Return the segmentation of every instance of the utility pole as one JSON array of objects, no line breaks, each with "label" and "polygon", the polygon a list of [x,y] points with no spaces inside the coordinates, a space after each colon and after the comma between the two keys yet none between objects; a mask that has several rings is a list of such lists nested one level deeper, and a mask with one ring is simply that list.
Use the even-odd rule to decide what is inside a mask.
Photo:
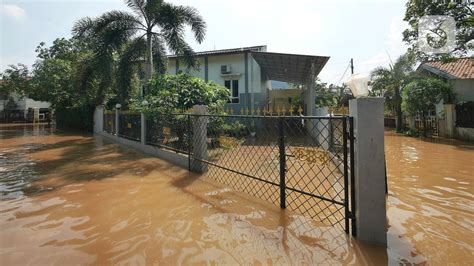
[{"label": "utility pole", "polygon": [[354,74],[354,68],[353,59],[352,57],[350,62],[351,70],[351,74]]}]

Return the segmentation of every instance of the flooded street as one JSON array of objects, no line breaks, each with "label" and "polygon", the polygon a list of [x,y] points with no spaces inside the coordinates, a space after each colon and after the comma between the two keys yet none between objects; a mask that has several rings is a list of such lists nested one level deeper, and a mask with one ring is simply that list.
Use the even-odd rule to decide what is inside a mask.
[{"label": "flooded street", "polygon": [[393,259],[399,256],[411,262],[422,262],[426,261],[431,264],[444,265],[451,263],[473,265],[474,259],[474,145],[454,140],[425,140],[398,135],[390,132],[386,132],[385,143],[385,149],[387,164],[389,195],[387,202],[387,211],[390,227],[388,233],[388,257]]},{"label": "flooded street", "polygon": [[159,263],[166,265],[185,264],[206,264],[212,262],[223,264],[346,264],[353,263],[360,264],[385,262],[387,258],[385,249],[358,244],[341,230],[326,226],[245,195],[203,180],[196,175],[153,157],[149,157],[87,135],[67,134],[55,134],[40,128],[1,128],[0,163],[1,169],[0,176],[2,199],[0,205],[0,265],[48,265],[93,264],[98,265],[121,264],[137,265]]},{"label": "flooded street", "polygon": [[376,265],[405,263],[426,263],[436,265],[451,263],[469,263],[473,257],[474,198],[473,193],[474,147],[461,142],[436,143],[390,134],[386,134],[386,152],[389,183],[388,212],[389,226],[388,237],[388,249],[361,244],[340,230],[320,224],[288,211],[205,180],[199,176],[156,158],[147,156],[88,135],[55,132],[47,127],[0,127],[0,265],[13,265],[129,264],[136,265],[159,263],[164,265],[187,264],[304,264],[341,264]]}]

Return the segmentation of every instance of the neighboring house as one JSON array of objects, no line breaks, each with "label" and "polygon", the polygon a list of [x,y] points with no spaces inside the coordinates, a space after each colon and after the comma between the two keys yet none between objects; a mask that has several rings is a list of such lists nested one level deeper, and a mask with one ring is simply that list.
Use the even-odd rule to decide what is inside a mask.
[{"label": "neighboring house", "polygon": [[0,98],[0,122],[9,122],[32,122],[35,116],[40,121],[45,121],[49,119],[50,115],[50,106],[51,106],[49,102],[36,101],[30,98],[25,97],[21,97],[17,94],[13,94],[7,99]]},{"label": "neighboring house", "polygon": [[[241,109],[274,108],[269,96],[272,89],[272,81],[282,81],[276,84],[296,83],[305,85],[302,93],[305,100],[304,112],[309,115],[313,112],[315,97],[313,86],[316,78],[330,57],[266,52],[266,45],[240,48],[208,51],[195,53],[198,64],[198,69],[188,69],[176,54],[168,56],[167,74],[174,74],[186,72],[193,76],[199,77],[207,81],[213,81],[228,88],[231,94],[231,99],[225,108],[231,108],[238,114]],[[291,101],[292,97],[287,97],[285,101]]]},{"label": "neighboring house", "polygon": [[452,84],[454,92],[456,95],[456,102],[474,101],[474,59],[470,58],[462,58],[453,62],[447,63],[443,63],[438,61],[434,62],[427,62],[420,65],[417,70],[420,75],[440,78]]},{"label": "neighboring house", "polygon": [[474,141],[474,58],[462,58],[448,63],[443,63],[438,61],[434,62],[427,62],[422,64],[418,67],[417,72],[420,76],[429,77],[434,77],[439,78],[451,84],[456,97],[454,104],[446,105],[442,102],[436,105],[436,115],[440,118],[439,125],[439,131],[441,136],[450,137],[454,137],[462,139]]}]

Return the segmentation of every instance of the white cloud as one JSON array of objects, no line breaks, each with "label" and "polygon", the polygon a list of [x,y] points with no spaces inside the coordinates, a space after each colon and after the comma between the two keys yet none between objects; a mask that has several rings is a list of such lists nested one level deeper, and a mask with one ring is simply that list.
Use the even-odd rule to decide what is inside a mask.
[{"label": "white cloud", "polygon": [[405,29],[408,28],[408,24],[400,17],[392,17],[388,33],[386,37],[387,39],[385,47],[386,47],[385,51],[381,51],[376,54],[370,58],[359,63],[360,68],[357,72],[368,75],[371,71],[377,67],[381,66],[388,67],[391,62],[395,60],[401,55],[406,52],[408,46],[403,42],[403,36],[402,34]]},{"label": "white cloud", "polygon": [[10,17],[16,19],[21,19],[25,17],[26,15],[26,11],[22,8],[16,5],[12,4],[0,4],[0,15]]}]

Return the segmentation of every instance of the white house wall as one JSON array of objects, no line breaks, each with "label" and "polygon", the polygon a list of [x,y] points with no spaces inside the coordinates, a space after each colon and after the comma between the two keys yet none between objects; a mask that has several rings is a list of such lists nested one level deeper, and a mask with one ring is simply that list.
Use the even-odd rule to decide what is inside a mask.
[{"label": "white house wall", "polygon": [[[223,86],[225,85],[225,78],[221,73],[221,65],[231,65],[231,73],[235,75],[227,78],[233,80],[237,79],[239,82],[239,103],[228,103],[225,108],[233,108],[235,113],[240,112],[241,108],[247,108],[257,107],[262,108],[266,103],[266,90],[270,88],[269,81],[262,78],[260,66],[252,57],[250,53],[238,53],[236,54],[210,55],[197,57],[199,64],[199,69],[186,69],[185,63],[174,58],[168,59],[167,69],[166,73],[171,74],[175,74],[179,71],[187,72],[191,75],[205,80],[212,81]],[[207,60],[207,78],[206,75],[206,58]],[[178,61],[178,67],[176,67],[176,61]]]}]

